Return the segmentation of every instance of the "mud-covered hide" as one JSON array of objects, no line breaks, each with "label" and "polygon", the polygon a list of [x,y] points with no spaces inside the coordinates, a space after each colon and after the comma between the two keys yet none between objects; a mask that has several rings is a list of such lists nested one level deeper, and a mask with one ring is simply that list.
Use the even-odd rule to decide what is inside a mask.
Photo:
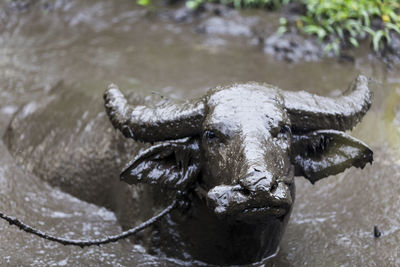
[{"label": "mud-covered hide", "polygon": [[373,160],[373,151],[365,144],[343,132],[353,128],[370,108],[372,94],[368,86],[368,77],[359,75],[344,94],[335,98],[319,96],[305,92],[284,91],[272,85],[253,82],[211,88],[203,97],[169,104],[153,108],[143,105],[133,105],[124,97],[124,93],[114,84],[109,85],[104,94],[105,108],[111,123],[128,138],[145,142],[161,142],[138,154],[121,173],[121,179],[131,184],[147,184],[160,186],[166,189],[191,190],[189,210],[181,214],[175,213],[153,234],[153,245],[167,255],[176,255],[180,258],[191,257],[215,264],[245,264],[261,260],[275,253],[289,218],[295,198],[294,175],[302,175],[312,183],[322,178],[337,174],[352,166],[362,168]]},{"label": "mud-covered hide", "polygon": [[372,163],[373,159],[373,152],[365,143],[340,131],[332,130],[319,130],[305,134],[293,136],[292,153],[292,161],[295,166],[295,174],[299,176],[303,176],[309,180],[312,184],[321,179],[344,171],[352,166],[363,169],[367,163]]},{"label": "mud-covered hide", "polygon": [[[116,214],[121,224],[126,226],[134,224],[153,215],[156,208],[152,198],[148,196],[148,190],[157,190],[143,185],[130,187],[119,179],[119,174],[124,164],[142,148],[146,148],[146,144],[127,140],[111,126],[104,111],[103,101],[100,94],[96,92],[86,92],[80,88],[65,85],[61,83],[48,94],[38,101],[29,102],[22,106],[10,123],[3,137],[4,141],[12,155],[25,170],[34,174],[50,184],[83,200],[112,209]],[[138,103],[136,99],[144,99],[131,97],[131,101]],[[152,100],[150,95],[146,100]],[[146,208],[141,207],[146,202]]]},{"label": "mud-covered hide", "polygon": [[[167,205],[178,190],[185,192],[183,204],[145,232],[138,241],[152,254],[188,260],[198,260],[218,265],[247,264],[259,261],[276,253],[292,210],[295,197],[295,175],[302,175],[313,183],[322,178],[339,173],[353,166],[362,168],[373,159],[372,151],[362,142],[344,133],[359,122],[371,105],[371,94],[366,77],[359,75],[344,95],[336,98],[322,97],[303,92],[288,92],[271,85],[253,82],[213,88],[200,98],[180,101],[169,101],[154,95],[149,97],[125,95],[112,83],[104,93],[104,107],[100,95],[69,88],[57,88],[39,101],[28,103],[18,111],[7,130],[4,138],[12,154],[26,169],[52,184],[82,199],[111,208],[124,228],[131,227]],[[118,173],[123,182],[119,182]]]}]

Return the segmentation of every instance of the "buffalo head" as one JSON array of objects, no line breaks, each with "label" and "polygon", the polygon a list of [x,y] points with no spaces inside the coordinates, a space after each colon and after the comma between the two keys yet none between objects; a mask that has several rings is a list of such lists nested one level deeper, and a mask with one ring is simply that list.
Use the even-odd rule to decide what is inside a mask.
[{"label": "buffalo head", "polygon": [[370,107],[371,99],[367,78],[359,75],[345,94],[336,98],[323,97],[304,92],[287,92],[267,84],[252,83],[240,84],[212,89],[204,97],[177,104],[165,103],[154,107],[142,106],[130,106],[116,85],[110,85],[104,95],[106,109],[111,122],[127,137],[146,142],[157,143],[141,153],[126,166],[120,178],[129,183],[147,183],[180,190],[194,187],[196,193],[219,217],[245,221],[263,220],[267,217],[281,218],[289,212],[294,200],[294,175],[301,175],[314,182],[324,177],[338,173],[351,166],[364,167],[367,162],[372,162],[372,152],[366,145],[344,133],[358,123]]}]

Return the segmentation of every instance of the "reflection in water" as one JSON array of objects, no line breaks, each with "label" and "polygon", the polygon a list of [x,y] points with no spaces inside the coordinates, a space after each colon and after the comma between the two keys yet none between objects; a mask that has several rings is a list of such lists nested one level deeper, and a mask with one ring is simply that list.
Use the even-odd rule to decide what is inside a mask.
[{"label": "reflection in water", "polygon": [[395,154],[398,159],[397,163],[400,164],[400,84],[398,84],[393,86],[393,90],[387,94],[386,100],[386,105],[384,113],[384,118],[387,136],[387,138],[389,145]]},{"label": "reflection in water", "polygon": [[[337,62],[331,59],[316,62],[289,64],[278,61],[247,44],[245,36],[239,36],[223,42],[211,33],[207,35],[193,33],[195,23],[177,24],[153,16],[147,16],[145,11],[136,8],[133,1],[54,1],[50,11],[39,4],[23,12],[4,8],[8,3],[1,3],[0,16],[2,30],[0,34],[0,131],[2,135],[14,112],[24,103],[38,99],[47,93],[57,81],[63,80],[65,84],[81,88],[91,95],[101,95],[107,84],[112,81],[123,87],[147,94],[155,91],[172,98],[185,98],[202,95],[208,87],[240,81],[252,80],[271,83],[290,90],[306,89],[311,92],[326,95],[334,94],[361,72],[383,83],[374,88],[375,99],[371,110],[351,134],[371,145],[374,151],[375,162],[363,170],[351,169],[342,174],[320,181],[313,186],[304,179],[298,177],[296,203],[278,256],[269,262],[279,265],[387,265],[400,265],[398,245],[400,237],[400,217],[398,192],[400,191],[399,113],[398,71],[387,72],[386,68],[368,55],[361,55],[353,64]],[[0,209],[48,231],[73,238],[99,237],[106,233],[116,233],[121,229],[113,214],[103,208],[82,201],[49,186],[17,165],[4,146],[0,142]],[[143,252],[141,247],[126,241],[97,248],[84,248],[65,247],[29,236],[1,221],[0,265],[76,265],[154,265],[165,266],[179,264],[170,260],[155,258]],[[373,238],[373,225],[378,225],[383,234],[378,240]],[[38,128],[43,121],[37,121]]]}]

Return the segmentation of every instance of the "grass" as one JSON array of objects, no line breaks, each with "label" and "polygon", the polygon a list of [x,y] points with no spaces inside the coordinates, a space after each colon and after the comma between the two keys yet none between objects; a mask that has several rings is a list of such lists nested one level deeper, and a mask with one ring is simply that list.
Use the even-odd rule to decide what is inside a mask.
[{"label": "grass", "polygon": [[[305,13],[300,15],[294,20],[289,21],[283,17],[280,20],[280,26],[278,30],[278,34],[283,34],[291,27],[295,27],[301,32],[318,37],[320,41],[325,43],[325,52],[333,51],[338,55],[342,47],[347,46],[359,47],[359,40],[368,39],[376,52],[382,50],[386,44],[391,42],[390,32],[396,32],[400,34],[400,0],[289,0],[186,0],[186,6],[191,9],[196,9],[206,2],[210,2],[219,3],[237,8],[260,8],[277,9],[294,2],[304,7]],[[139,4],[148,5],[151,0],[137,0]]]},{"label": "grass", "polygon": [[355,47],[359,47],[359,40],[369,38],[373,48],[376,51],[383,49],[385,44],[391,41],[390,34],[391,30],[400,33],[400,2],[397,0],[360,0],[356,1],[346,0],[331,0],[327,1],[319,0],[303,0],[306,8],[306,14],[300,17],[296,24],[299,29],[308,34],[315,35],[322,41],[327,41],[326,51],[334,50],[338,55],[341,45],[345,44],[349,44]]}]

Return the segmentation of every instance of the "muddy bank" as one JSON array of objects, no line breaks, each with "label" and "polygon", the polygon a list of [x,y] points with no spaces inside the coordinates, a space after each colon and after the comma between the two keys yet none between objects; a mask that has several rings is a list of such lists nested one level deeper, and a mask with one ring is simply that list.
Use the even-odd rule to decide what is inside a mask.
[{"label": "muddy bank", "polygon": [[[247,9],[239,10],[219,4],[209,3],[204,4],[197,10],[193,11],[186,8],[183,4],[178,2],[161,9],[158,14],[161,18],[180,23],[194,24],[193,29],[198,33],[206,35],[214,39],[214,43],[223,44],[233,38],[242,37],[248,44],[269,54],[280,60],[284,60],[288,62],[311,61],[315,61],[320,60],[325,57],[337,58],[345,61],[354,61],[355,57],[360,56],[358,51],[360,48],[352,48],[350,44],[342,44],[342,49],[339,55],[335,55],[333,51],[328,53],[324,51],[327,43],[319,41],[315,36],[309,35],[302,33],[294,26],[298,17],[303,15],[305,11],[305,7],[297,3],[293,3],[283,7],[281,11],[272,11],[260,9]],[[400,34],[391,31],[390,37],[392,41],[384,47],[382,51],[375,53],[368,39],[361,40],[361,48],[363,54],[374,54],[389,64],[389,67],[400,62]],[[289,30],[283,34],[278,34],[279,20],[282,16],[290,22]]]},{"label": "muddy bank", "polygon": [[316,61],[327,55],[323,52],[324,44],[319,43],[317,39],[311,36],[307,36],[300,34],[295,31],[291,31],[282,35],[276,33],[279,26],[279,19],[284,13],[289,13],[293,16],[295,9],[287,10],[281,12],[252,9],[239,10],[219,4],[206,3],[196,11],[192,11],[188,9],[181,4],[176,4],[168,9],[160,11],[158,15],[163,19],[170,20],[179,23],[191,24],[195,32],[205,36],[212,43],[216,45],[222,45],[234,39],[239,39],[255,49],[274,56],[275,58],[289,62],[308,61]]},{"label": "muddy bank", "polygon": [[[221,4],[211,3],[204,4],[196,10],[188,9],[183,1],[174,1],[170,3],[164,2],[154,2],[151,7],[140,7],[144,20],[153,17],[178,24],[187,24],[194,32],[204,36],[209,46],[224,47],[230,42],[242,42],[256,50],[260,50],[267,54],[272,55],[277,59],[289,62],[312,61],[318,61],[324,58],[330,58],[353,62],[356,57],[365,56],[369,54],[377,56],[391,67],[400,63],[400,34],[394,32],[390,33],[391,43],[386,45],[382,51],[375,53],[368,44],[369,40],[361,40],[361,48],[353,48],[348,44],[342,44],[342,49],[339,55],[335,55],[332,51],[328,53],[325,52],[326,43],[320,41],[314,36],[304,34],[293,26],[289,27],[288,31],[282,35],[277,33],[280,18],[284,17],[294,25],[297,18],[305,12],[304,7],[299,4],[293,3],[283,7],[282,10],[275,11],[260,9],[248,9],[238,10]],[[47,1],[17,0],[3,5],[5,13],[26,13],[33,9],[41,9],[44,14],[56,10],[67,9],[72,0]]]},{"label": "muddy bank", "polygon": [[[207,40],[207,44],[217,47],[224,47],[230,42],[242,42],[256,50],[260,50],[268,54],[273,55],[278,59],[290,62],[307,61],[316,61],[327,55],[323,51],[324,45],[318,42],[316,38],[300,34],[294,31],[281,35],[276,34],[279,24],[279,19],[282,13],[263,10],[250,9],[241,11],[219,4],[207,3],[197,10],[194,11],[186,8],[183,2],[177,2],[172,4],[159,4],[154,8],[147,9],[142,7],[143,19],[154,17],[167,21],[176,23],[178,29],[180,24],[186,24],[191,30],[200,35]],[[42,0],[42,1],[21,0],[19,1],[13,1],[8,4],[3,4],[3,12],[9,14],[27,13],[33,9],[39,9],[45,14],[57,10],[68,10],[71,1],[67,0],[51,1]]]}]

